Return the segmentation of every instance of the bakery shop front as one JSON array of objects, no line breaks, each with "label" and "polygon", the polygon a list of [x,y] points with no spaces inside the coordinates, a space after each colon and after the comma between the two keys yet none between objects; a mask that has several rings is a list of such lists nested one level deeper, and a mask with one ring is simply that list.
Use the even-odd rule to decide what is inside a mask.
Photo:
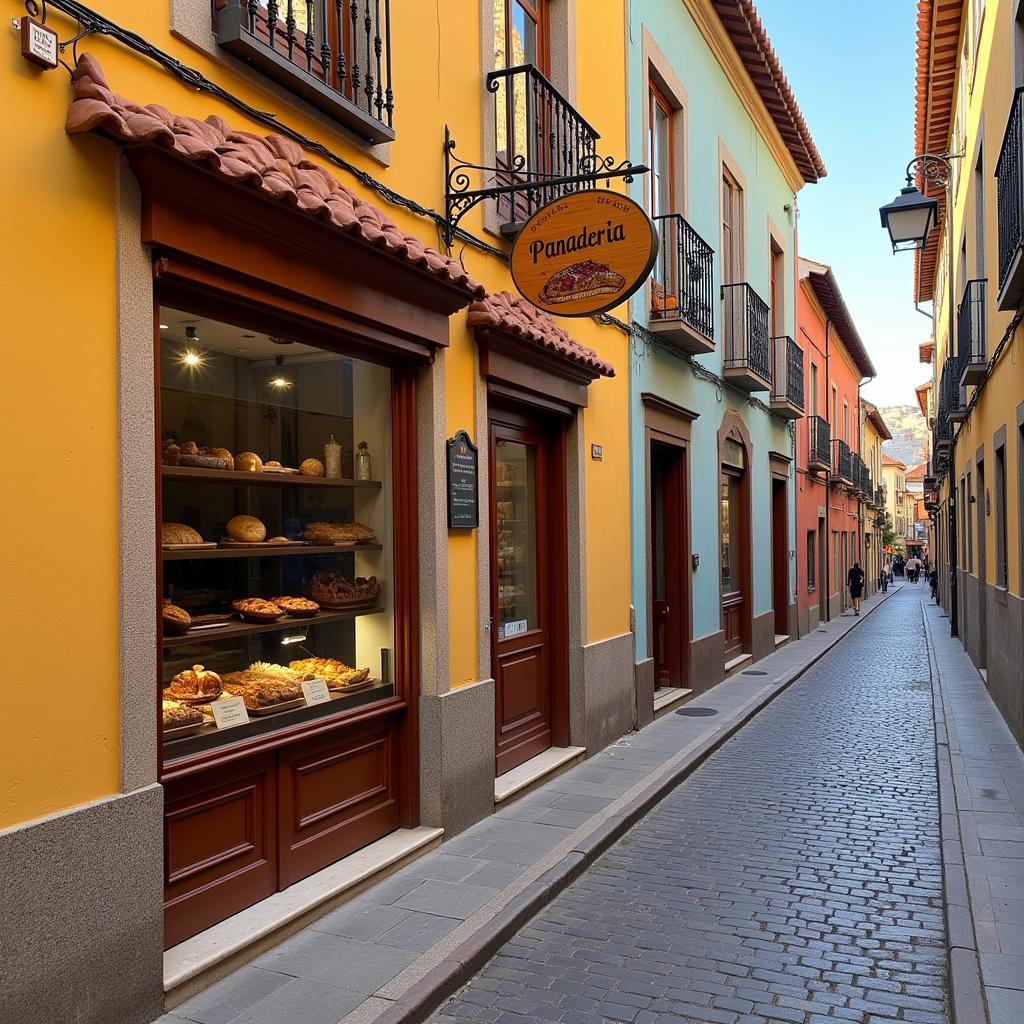
[{"label": "bakery shop front", "polygon": [[218,117],[202,122],[126,101],[110,92],[95,60],[82,57],[67,125],[71,133],[95,131],[122,145],[140,196],[133,259],[138,290],[152,289],[153,306],[143,317],[153,340],[124,353],[126,376],[151,370],[149,424],[135,406],[138,437],[154,437],[149,481],[137,481],[139,506],[153,509],[151,573],[140,569],[128,583],[127,602],[152,609],[154,646],[155,686],[140,675],[140,720],[155,721],[157,777],[164,787],[164,940],[171,947],[399,828],[419,825],[420,545],[417,436],[418,390],[429,377],[434,353],[448,344],[448,316],[484,293],[460,265],[405,234],[381,211],[347,190],[287,139],[236,133]]}]

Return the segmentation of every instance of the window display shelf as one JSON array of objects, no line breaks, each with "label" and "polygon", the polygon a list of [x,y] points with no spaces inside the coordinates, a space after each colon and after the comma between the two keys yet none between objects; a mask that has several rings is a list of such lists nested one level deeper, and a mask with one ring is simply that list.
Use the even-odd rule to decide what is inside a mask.
[{"label": "window display shelf", "polygon": [[289,546],[281,545],[269,545],[264,548],[234,548],[176,549],[162,549],[163,561],[241,558],[282,557],[304,555],[333,554],[345,554],[355,552],[381,551],[384,547],[379,543],[364,543],[349,545],[318,545],[314,544]]},{"label": "window display shelf", "polygon": [[372,605],[367,607],[339,610],[324,610],[314,616],[301,618],[297,617],[288,617],[272,623],[258,623],[232,622],[226,625],[199,629],[183,634],[164,634],[163,647],[167,649],[234,638],[242,636],[279,631],[298,630],[328,622],[352,619],[365,615],[378,614],[384,610],[380,605]]},{"label": "window display shelf", "polygon": [[211,483],[238,486],[329,487],[355,489],[380,489],[383,483],[379,480],[357,480],[346,478],[315,477],[290,474],[197,468],[165,465],[160,468],[163,480],[196,483]]}]

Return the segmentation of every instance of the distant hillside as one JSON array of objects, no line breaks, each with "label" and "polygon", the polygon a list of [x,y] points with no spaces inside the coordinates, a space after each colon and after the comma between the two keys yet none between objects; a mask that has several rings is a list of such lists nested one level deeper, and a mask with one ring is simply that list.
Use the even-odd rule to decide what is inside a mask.
[{"label": "distant hillside", "polygon": [[904,462],[909,469],[925,460],[929,433],[925,420],[916,405],[897,405],[899,406],[879,407],[879,411],[893,437],[892,441],[883,441],[883,453]]}]

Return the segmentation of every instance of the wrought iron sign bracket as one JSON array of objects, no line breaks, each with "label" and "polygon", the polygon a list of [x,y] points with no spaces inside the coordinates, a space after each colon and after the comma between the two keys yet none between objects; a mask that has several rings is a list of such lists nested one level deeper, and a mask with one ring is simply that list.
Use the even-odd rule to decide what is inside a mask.
[{"label": "wrought iron sign bracket", "polygon": [[[578,174],[555,176],[527,170],[525,156],[517,156],[508,167],[498,168],[464,161],[455,154],[455,141],[446,124],[444,149],[445,161],[445,215],[442,229],[445,245],[450,251],[461,218],[480,202],[493,198],[526,194],[535,208],[540,208],[543,193],[566,193],[580,190],[572,186],[591,186],[603,180],[607,187],[612,179],[621,179],[630,184],[635,177],[648,172],[648,167],[594,154],[582,158]],[[504,184],[472,189],[474,172],[478,172],[484,181],[503,175],[516,179]]]}]

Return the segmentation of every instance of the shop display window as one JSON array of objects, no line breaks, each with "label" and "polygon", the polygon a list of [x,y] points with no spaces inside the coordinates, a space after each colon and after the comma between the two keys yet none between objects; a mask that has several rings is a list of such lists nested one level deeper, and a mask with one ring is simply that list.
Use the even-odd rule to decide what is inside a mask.
[{"label": "shop display window", "polygon": [[159,311],[159,447],[161,494],[163,740],[165,761],[393,697],[394,616],[392,599],[391,372],[387,367],[165,307]]}]

